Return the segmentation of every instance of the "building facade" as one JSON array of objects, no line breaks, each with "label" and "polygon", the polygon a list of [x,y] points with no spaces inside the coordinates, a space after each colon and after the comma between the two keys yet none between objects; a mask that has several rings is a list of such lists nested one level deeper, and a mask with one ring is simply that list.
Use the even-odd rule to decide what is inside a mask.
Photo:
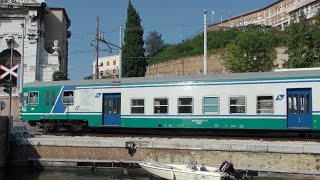
[{"label": "building facade", "polygon": [[[110,78],[114,78],[118,77],[119,71],[119,61],[120,63],[119,55],[110,55],[112,56],[107,56],[98,58],[98,68],[99,78],[103,78],[107,77]],[[95,77],[96,67],[96,60],[94,60],[93,63],[93,77]]]},{"label": "building facade", "polygon": [[245,27],[251,24],[268,26],[277,27],[282,30],[286,27],[291,23],[296,21],[301,12],[303,11],[307,19],[314,17],[320,9],[320,0],[279,0],[274,3],[269,5],[266,7],[261,9],[257,9],[237,16],[231,17],[221,22],[210,25],[208,29],[214,30],[215,28],[232,27]]},{"label": "building facade", "polygon": [[[36,81],[52,81],[52,76],[55,71],[61,71],[67,74],[68,72],[68,38],[72,35],[68,30],[71,23],[64,9],[62,8],[49,8],[43,0],[0,0],[0,64],[8,68],[12,65],[13,66],[20,64],[22,59],[24,62],[24,76],[18,78],[14,77],[12,78],[13,86],[12,93],[13,97],[12,112],[12,116],[17,120],[19,113],[19,91],[18,87],[20,83],[20,79],[23,78],[23,84]],[[3,115],[7,115],[9,110],[8,94],[3,92],[5,82],[9,79],[9,75],[0,80],[0,101],[2,101],[6,104],[6,108],[0,112]],[[4,73],[4,71],[0,69],[0,75]],[[16,72],[20,71],[20,67]]]},{"label": "building facade", "polygon": [[[25,83],[37,81],[51,81],[53,72],[60,70],[67,74],[68,51],[67,46],[67,40],[70,35],[68,29],[70,25],[70,21],[64,9],[60,8],[49,8],[42,0],[0,0],[0,63],[8,68],[10,67],[11,61],[11,47],[13,52],[13,61],[12,66],[21,63],[21,59],[24,58],[24,75],[23,79]],[[3,84],[8,77],[0,80],[0,84]],[[14,85],[17,85],[17,79],[14,78]],[[1,75],[4,71],[0,71]]]}]

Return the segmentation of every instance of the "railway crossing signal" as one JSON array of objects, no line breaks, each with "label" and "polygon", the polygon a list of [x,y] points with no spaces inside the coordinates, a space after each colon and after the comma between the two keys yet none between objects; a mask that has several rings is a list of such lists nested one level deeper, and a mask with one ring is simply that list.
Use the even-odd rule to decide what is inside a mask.
[{"label": "railway crossing signal", "polygon": [[0,79],[2,79],[8,75],[9,74],[10,74],[16,77],[17,78],[20,76],[15,72],[14,71],[21,65],[19,64],[18,64],[14,66],[10,69],[4,66],[5,65],[0,65],[0,69],[4,70],[6,72],[4,73],[0,76]]}]

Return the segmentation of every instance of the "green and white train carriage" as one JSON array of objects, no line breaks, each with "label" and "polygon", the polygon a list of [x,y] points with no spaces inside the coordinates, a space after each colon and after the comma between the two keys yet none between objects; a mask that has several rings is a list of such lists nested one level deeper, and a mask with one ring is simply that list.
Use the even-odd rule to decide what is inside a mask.
[{"label": "green and white train carriage", "polygon": [[197,76],[153,77],[94,80],[47,82],[38,82],[27,84],[23,90],[24,99],[22,111],[22,121],[29,121],[32,125],[40,124],[47,129],[60,127],[64,128],[68,127],[76,129],[81,129],[85,127],[113,127],[136,128],[187,128],[252,129],[280,130],[297,129],[320,130],[320,82],[320,76],[319,71],[268,72]]}]

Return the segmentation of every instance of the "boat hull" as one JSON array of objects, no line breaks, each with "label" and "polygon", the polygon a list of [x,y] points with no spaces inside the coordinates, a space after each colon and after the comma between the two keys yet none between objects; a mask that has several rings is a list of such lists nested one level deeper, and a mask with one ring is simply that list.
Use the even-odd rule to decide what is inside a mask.
[{"label": "boat hull", "polygon": [[168,165],[164,166],[156,166],[149,163],[139,163],[140,166],[144,169],[150,173],[154,175],[165,179],[174,180],[218,180],[225,179],[225,175],[219,172],[201,171],[195,171],[186,168],[184,169],[177,168],[176,166],[172,166]]}]

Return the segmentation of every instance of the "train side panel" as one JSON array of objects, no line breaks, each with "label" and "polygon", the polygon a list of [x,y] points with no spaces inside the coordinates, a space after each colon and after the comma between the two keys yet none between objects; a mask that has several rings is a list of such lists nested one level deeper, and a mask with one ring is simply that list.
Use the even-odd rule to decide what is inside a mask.
[{"label": "train side panel", "polygon": [[[287,99],[287,91],[291,89],[312,89],[312,130],[320,130],[320,102],[318,102],[320,89],[319,79],[302,79],[273,79],[258,81],[228,81],[195,83],[191,81],[172,83],[152,84],[148,83],[130,84],[118,86],[104,85],[62,86],[56,86],[41,88],[34,88],[30,87],[24,89],[25,94],[38,90],[39,92],[39,102],[38,106],[32,105],[28,105],[28,98],[24,105],[23,120],[35,121],[48,120],[87,120],[90,127],[100,127],[105,126],[103,119],[105,115],[104,108],[106,106],[105,95],[119,94],[121,98],[120,122],[118,127],[133,128],[208,128],[231,129],[257,129],[288,130]],[[258,113],[257,100],[260,97],[272,97],[272,110],[268,113]],[[204,99],[207,97],[214,97],[218,103],[218,110],[213,113],[204,113]],[[189,98],[192,103],[192,109],[191,113],[179,113],[179,98]],[[245,110],[242,112],[232,113],[230,109],[232,108],[231,99],[239,97],[244,100]],[[167,99],[167,103],[168,109],[166,113],[159,114],[155,112],[155,98],[162,99]],[[143,113],[138,113],[132,112],[133,107],[132,102],[133,99],[143,100]],[[65,91],[74,91],[72,104],[63,104]]]}]

